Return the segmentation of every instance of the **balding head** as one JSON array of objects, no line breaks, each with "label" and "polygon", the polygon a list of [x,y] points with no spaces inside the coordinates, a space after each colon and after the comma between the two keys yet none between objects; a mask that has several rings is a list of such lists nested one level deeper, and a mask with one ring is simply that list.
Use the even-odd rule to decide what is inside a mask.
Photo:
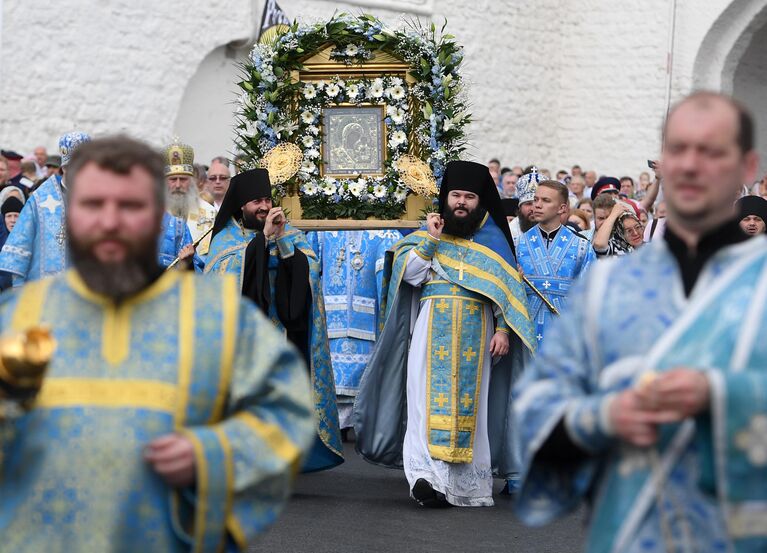
[{"label": "balding head", "polygon": [[667,135],[669,124],[673,117],[681,109],[684,113],[695,111],[699,113],[718,114],[721,118],[730,116],[733,139],[744,154],[754,149],[754,122],[750,113],[740,102],[729,96],[719,93],[708,91],[699,91],[691,94],[672,107],[666,120],[664,128],[664,137]]},{"label": "balding head", "polygon": [[741,191],[744,183],[753,182],[759,160],[754,150],[754,124],[750,115],[736,100],[717,93],[699,92],[684,99],[671,110],[665,125],[665,137],[660,170],[664,181],[664,197],[667,203],[668,223],[674,232],[686,232],[691,236],[698,236],[717,227],[735,215],[733,205]]}]

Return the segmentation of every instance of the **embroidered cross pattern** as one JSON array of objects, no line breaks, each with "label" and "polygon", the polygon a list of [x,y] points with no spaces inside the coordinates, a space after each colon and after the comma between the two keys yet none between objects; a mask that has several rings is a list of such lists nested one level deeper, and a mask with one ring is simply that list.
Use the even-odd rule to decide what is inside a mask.
[{"label": "embroidered cross pattern", "polygon": [[469,395],[468,393],[465,393],[461,400],[462,406],[463,404],[464,409],[469,409],[473,402],[473,400]]},{"label": "embroidered cross pattern", "polygon": [[440,361],[444,361],[445,358],[449,356],[449,352],[444,346],[440,346],[440,348],[439,349],[434,351],[434,355],[438,357],[439,357]]},{"label": "embroidered cross pattern", "polygon": [[550,282],[547,280],[541,285],[546,289],[547,289],[551,287],[552,286]]},{"label": "embroidered cross pattern", "polygon": [[477,356],[477,352],[472,349],[472,347],[468,347],[463,353],[463,355],[466,359],[469,362],[473,360],[473,358]]},{"label": "embroidered cross pattern", "polygon": [[441,299],[439,303],[436,304],[437,309],[439,309],[441,313],[444,313],[447,308],[449,307],[449,304],[443,299]]},{"label": "embroidered cross pattern", "polygon": [[479,306],[472,302],[466,305],[466,309],[470,312],[471,315],[474,315],[479,308]]},{"label": "embroidered cross pattern", "polygon": [[449,401],[449,399],[444,393],[441,393],[434,399],[435,403],[440,407],[438,408],[443,408]]},{"label": "embroidered cross pattern", "polygon": [[454,295],[458,294],[460,290],[460,288],[454,285],[450,288],[450,292]]}]

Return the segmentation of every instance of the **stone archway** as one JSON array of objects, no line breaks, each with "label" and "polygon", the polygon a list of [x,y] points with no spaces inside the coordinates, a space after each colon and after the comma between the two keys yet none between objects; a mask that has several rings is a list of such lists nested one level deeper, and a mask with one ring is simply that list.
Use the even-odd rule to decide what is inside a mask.
[{"label": "stone archway", "polygon": [[699,49],[695,60],[693,78],[693,88],[718,90],[732,95],[749,107],[756,119],[757,137],[757,145],[761,160],[761,172],[767,168],[767,54],[767,0],[736,0],[729,5],[716,20],[707,33]]}]

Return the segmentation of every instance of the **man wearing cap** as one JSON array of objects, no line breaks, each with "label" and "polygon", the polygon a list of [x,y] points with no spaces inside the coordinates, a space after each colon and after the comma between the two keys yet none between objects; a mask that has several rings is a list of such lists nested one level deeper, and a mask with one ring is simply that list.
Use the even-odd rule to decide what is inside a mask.
[{"label": "man wearing cap", "polygon": [[[591,198],[593,202],[599,195],[608,194],[617,200],[621,191],[621,181],[614,177],[604,176],[599,178],[591,190]],[[655,180],[647,189],[645,194],[640,203],[640,207],[649,213],[659,193],[661,180],[660,162],[654,161],[653,169],[655,173]]]},{"label": "man wearing cap", "polygon": [[333,372],[329,353],[326,321],[320,278],[320,267],[316,256],[303,233],[289,225],[281,208],[273,206],[271,185],[267,170],[258,168],[246,171],[233,177],[215,220],[205,273],[228,273],[236,275],[241,293],[255,302],[301,351],[311,372],[318,426],[316,443],[304,466],[305,471],[323,470],[343,463],[343,456]]},{"label": "man wearing cap", "polygon": [[384,267],[385,324],[364,375],[354,411],[357,451],[370,462],[384,466],[404,468],[412,498],[424,507],[493,506],[493,474],[511,479],[518,469],[518,453],[514,445],[510,385],[522,369],[526,355],[535,347],[533,326],[528,313],[525,292],[515,265],[513,242],[495,183],[484,165],[455,160],[448,164],[441,184],[439,200],[440,212],[428,214],[426,227],[399,241]]},{"label": "man wearing cap", "polygon": [[168,210],[170,214],[185,221],[194,242],[200,241],[196,249],[197,254],[204,260],[208,252],[210,241],[210,234],[204,234],[212,228],[215,218],[215,211],[214,207],[200,198],[198,184],[193,182],[194,172],[194,151],[191,146],[176,141],[166,147],[165,153],[166,165],[166,181],[168,189]]},{"label": "man wearing cap", "polygon": [[[14,286],[20,286],[25,282],[60,273],[67,267],[66,238],[64,204],[66,185],[64,176],[53,174],[32,194],[22,210],[17,223],[0,252],[0,270],[12,274]],[[71,132],[62,136],[59,141],[59,148],[62,159],[62,169],[66,166],[75,150],[84,143],[90,141],[90,136],[82,132]]]},{"label": "man wearing cap", "polygon": [[[537,224],[525,233],[519,240],[517,252],[519,266],[532,285],[560,312],[564,306],[567,294],[572,284],[588,267],[596,258],[590,241],[561,223],[563,214],[567,213],[569,207],[568,198],[568,190],[564,184],[551,180],[539,182],[534,197],[533,221]],[[531,315],[536,325],[536,340],[540,344],[544,337],[546,328],[552,317],[553,313],[551,309],[532,288],[528,287],[527,294]]]},{"label": "man wearing cap", "polygon": [[767,232],[767,200],[759,196],[748,195],[741,198],[736,202],[736,206],[740,219],[739,225],[744,232],[750,236],[756,236]]},{"label": "man wearing cap", "polygon": [[532,167],[531,171],[521,176],[516,183],[517,195],[519,202],[518,207],[518,211],[516,219],[510,223],[510,230],[515,246],[518,244],[519,238],[536,224],[532,221],[533,203],[534,197],[537,184],[546,178],[539,174],[536,167]]},{"label": "man wearing cap", "polygon": [[7,182],[10,185],[22,188],[24,190],[29,190],[21,182],[23,178],[21,167],[22,155],[12,150],[1,150],[0,155],[7,160],[8,175]]}]

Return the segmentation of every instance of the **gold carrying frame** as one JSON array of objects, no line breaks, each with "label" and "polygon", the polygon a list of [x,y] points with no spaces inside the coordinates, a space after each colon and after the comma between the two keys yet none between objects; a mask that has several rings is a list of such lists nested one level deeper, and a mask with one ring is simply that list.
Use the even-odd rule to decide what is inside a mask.
[{"label": "gold carrying frame", "polygon": [[[372,58],[361,64],[348,65],[330,59],[330,55],[334,47],[333,43],[328,43],[320,48],[318,52],[311,54],[302,61],[303,69],[290,72],[292,83],[327,80],[337,77],[345,80],[359,78],[373,79],[384,76],[401,77],[410,87],[417,81],[410,74],[410,66],[387,52],[375,51]],[[305,231],[320,230],[351,230],[408,228],[417,229],[422,225],[421,218],[427,206],[427,198],[410,194],[406,200],[405,212],[402,218],[393,220],[380,220],[376,219],[360,220],[345,219],[325,220],[301,219],[302,211],[297,189],[290,187],[286,196],[282,198],[281,205],[288,215],[292,226]],[[420,158],[420,148],[415,139],[415,129],[411,128],[408,137],[409,153]],[[412,113],[421,108],[411,93],[408,102],[408,110]],[[297,100],[293,111],[297,113]]]}]

